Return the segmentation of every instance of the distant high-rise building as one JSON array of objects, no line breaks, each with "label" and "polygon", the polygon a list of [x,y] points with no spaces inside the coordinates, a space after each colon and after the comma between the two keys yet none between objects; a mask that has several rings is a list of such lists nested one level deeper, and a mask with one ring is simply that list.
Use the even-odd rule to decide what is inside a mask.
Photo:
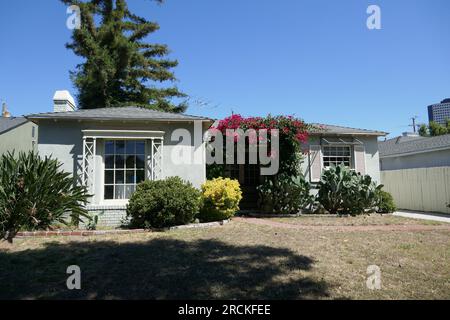
[{"label": "distant high-rise building", "polygon": [[447,118],[448,119],[450,119],[450,98],[447,98],[440,102],[442,103],[435,104],[428,106],[428,110],[429,122],[433,121],[445,126]]}]

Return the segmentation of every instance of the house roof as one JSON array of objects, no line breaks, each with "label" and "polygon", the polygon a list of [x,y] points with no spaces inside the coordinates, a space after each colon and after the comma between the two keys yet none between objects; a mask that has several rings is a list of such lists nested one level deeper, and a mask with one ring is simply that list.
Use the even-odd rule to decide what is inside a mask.
[{"label": "house roof", "polygon": [[27,122],[29,121],[25,118],[21,117],[14,117],[8,118],[0,117],[0,134],[1,134],[17,127]]},{"label": "house roof", "polygon": [[311,124],[322,129],[316,130],[311,131],[311,134],[321,134],[344,135],[363,135],[382,136],[386,136],[387,134],[386,132],[380,131],[371,130],[355,128],[341,126],[324,124],[315,123]]},{"label": "house roof", "polygon": [[211,119],[204,117],[158,111],[140,107],[130,106],[128,107],[107,108],[87,109],[82,109],[74,111],[64,112],[56,112],[33,114],[27,116],[28,119],[34,121],[42,119],[79,120],[103,120],[107,121],[112,120],[156,121],[191,121],[195,120],[206,121],[212,121]]},{"label": "house roof", "polygon": [[430,152],[445,149],[450,149],[450,134],[446,135],[431,137],[398,137],[384,141],[379,141],[379,147],[380,157],[399,156],[406,155],[415,153]]}]

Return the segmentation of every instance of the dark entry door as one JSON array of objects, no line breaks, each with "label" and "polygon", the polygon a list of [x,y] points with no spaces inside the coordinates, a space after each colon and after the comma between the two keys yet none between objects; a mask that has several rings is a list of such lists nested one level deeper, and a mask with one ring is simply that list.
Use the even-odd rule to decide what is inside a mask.
[{"label": "dark entry door", "polygon": [[233,179],[237,179],[241,185],[241,189],[243,193],[243,198],[240,204],[240,208],[243,210],[248,210],[257,209],[258,193],[256,187],[261,183],[260,166],[256,164],[235,164],[233,165],[227,165],[226,175]]}]

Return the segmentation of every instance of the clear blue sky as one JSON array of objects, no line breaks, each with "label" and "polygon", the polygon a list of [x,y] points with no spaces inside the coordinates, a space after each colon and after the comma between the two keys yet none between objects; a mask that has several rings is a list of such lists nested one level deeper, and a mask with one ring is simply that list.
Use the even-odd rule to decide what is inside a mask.
[{"label": "clear blue sky", "polygon": [[[308,121],[383,130],[396,134],[406,130],[412,115],[419,115],[419,122],[427,122],[426,106],[450,96],[450,0],[386,0],[340,0],[303,1],[299,0],[168,0],[161,6],[147,0],[129,0],[129,7],[135,12],[159,23],[162,29],[148,40],[168,44],[180,64],[175,70],[179,87],[196,99],[210,102],[209,106],[192,105],[188,113],[221,118],[233,112],[245,115],[294,114]],[[75,93],[68,74],[80,60],[63,45],[70,40],[71,31],[66,28],[67,10],[58,0],[1,0],[0,8],[0,99],[6,100],[13,115],[50,111],[52,107],[51,97],[55,90],[68,89]],[[367,30],[366,25],[368,4],[378,4],[382,9],[382,30]]]}]

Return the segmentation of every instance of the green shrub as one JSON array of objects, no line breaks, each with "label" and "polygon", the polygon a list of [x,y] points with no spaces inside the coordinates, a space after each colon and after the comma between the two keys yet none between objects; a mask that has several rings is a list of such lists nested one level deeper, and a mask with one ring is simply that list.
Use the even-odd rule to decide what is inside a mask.
[{"label": "green shrub", "polygon": [[206,172],[207,178],[208,180],[212,180],[216,178],[224,177],[225,175],[225,165],[223,164],[219,164],[213,163],[215,164],[207,164],[206,167]]},{"label": "green shrub", "polygon": [[376,204],[376,191],[383,186],[376,186],[372,179],[369,175],[360,175],[353,171],[353,178],[349,188],[348,187],[344,193],[345,197],[344,195],[342,206],[342,212],[346,214],[356,215],[364,213],[367,211],[370,212],[374,212]]},{"label": "green shrub", "polygon": [[333,214],[349,214],[354,215],[361,214],[369,210],[374,211],[376,203],[376,192],[383,186],[376,186],[369,175],[363,176],[343,165],[338,166],[328,168],[323,174],[321,180],[318,185],[319,189],[317,197],[318,202],[329,212]]},{"label": "green shrub", "polygon": [[67,224],[67,218],[71,217],[74,224],[80,223],[82,217],[89,218],[84,206],[89,196],[84,187],[75,186],[75,182],[70,173],[66,173],[60,170],[61,164],[57,160],[47,157],[43,159],[33,152],[27,153],[22,152],[17,156],[10,153],[1,156],[0,161],[0,237],[11,242],[14,237],[20,229],[33,230],[47,229],[50,225],[57,222]]},{"label": "green shrub", "polygon": [[242,198],[242,194],[239,183],[238,181],[227,178],[217,178],[207,181],[202,187],[202,208],[199,215],[199,219],[206,222],[211,221],[216,221],[228,219],[233,216],[239,209],[239,204]]},{"label": "green shrub", "polygon": [[137,186],[136,192],[132,195],[127,208],[127,215],[130,219],[130,223],[132,227],[147,228],[151,227],[158,228],[187,224],[192,222],[195,218],[199,210],[201,202],[201,196],[200,191],[193,187],[191,183],[185,182],[178,177],[171,177],[164,180],[152,181],[145,181]]},{"label": "green shrub", "polygon": [[397,209],[393,198],[391,194],[390,193],[380,189],[381,190],[377,190],[376,197],[376,202],[377,212],[380,213],[392,213],[396,211]]},{"label": "green shrub", "polygon": [[260,198],[260,206],[262,210],[269,213],[290,214],[297,214],[301,209],[305,209],[312,204],[314,197],[310,194],[311,186],[305,179],[303,175],[296,177],[291,177],[285,174],[280,174],[275,176],[266,178],[263,184],[258,187]]}]

